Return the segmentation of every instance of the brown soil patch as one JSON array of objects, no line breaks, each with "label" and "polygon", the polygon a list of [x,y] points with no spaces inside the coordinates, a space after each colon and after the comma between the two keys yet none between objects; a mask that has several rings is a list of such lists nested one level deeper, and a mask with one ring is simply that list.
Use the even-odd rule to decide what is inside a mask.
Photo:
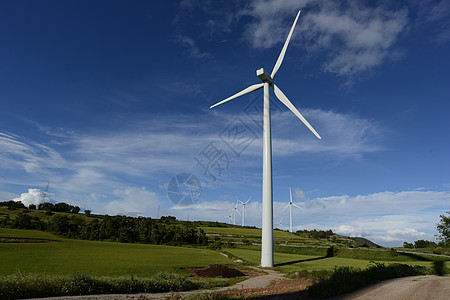
[{"label": "brown soil patch", "polygon": [[268,298],[273,299],[310,299],[307,295],[306,290],[312,283],[312,281],[308,279],[282,279],[284,280],[279,280],[269,287],[264,288],[248,289],[234,289],[216,293],[211,294],[213,300],[216,297],[220,299],[223,295],[231,298],[244,299],[264,299]]},{"label": "brown soil patch", "polygon": [[[217,277],[230,278],[246,276],[246,274],[240,270],[223,265],[212,265],[207,267],[196,269],[186,269],[187,272],[196,277]],[[252,272],[250,273],[254,273],[256,272]]]}]

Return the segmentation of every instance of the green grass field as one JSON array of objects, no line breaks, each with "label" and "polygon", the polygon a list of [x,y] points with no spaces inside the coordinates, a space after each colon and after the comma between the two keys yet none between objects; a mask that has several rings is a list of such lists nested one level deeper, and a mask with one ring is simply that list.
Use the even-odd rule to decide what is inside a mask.
[{"label": "green grass field", "polygon": [[[261,229],[253,228],[249,228],[233,227],[229,228],[219,227],[201,227],[213,240],[213,235],[221,236],[219,237],[224,240],[238,241],[247,240],[251,242],[261,242]],[[274,242],[277,244],[285,244],[286,240],[290,244],[301,244],[306,245],[310,244],[321,245],[325,246],[328,245],[332,245],[333,243],[326,241],[320,241],[302,237],[286,231],[274,230]]]},{"label": "green grass field", "polygon": [[[299,271],[306,270],[310,271],[317,270],[334,270],[335,267],[348,266],[350,267],[365,268],[370,264],[371,260],[356,259],[352,258],[332,257],[328,257],[309,255],[303,255],[283,253],[279,253],[275,252],[274,255],[275,267],[281,271],[286,273],[294,271]],[[253,265],[259,265],[261,258],[261,254],[259,250],[255,250],[234,248],[228,248],[224,250],[236,257],[240,258]],[[399,261],[391,260],[387,261],[377,260],[377,262],[388,264],[399,263],[432,267],[432,261],[423,261],[417,260],[413,261],[409,260],[401,260],[401,257]]]},{"label": "green grass field", "polygon": [[[79,272],[94,275],[118,276],[131,275],[147,277],[162,271],[184,274],[183,268],[203,267],[211,264],[230,263],[228,259],[214,251],[200,248],[166,246],[160,245],[134,244],[62,239],[50,233],[32,230],[5,229],[0,227],[0,237],[50,240],[56,242],[12,243],[0,243],[0,252],[2,260],[0,267],[0,275],[13,274],[19,272],[26,273],[64,275]],[[275,263],[278,269],[284,272],[307,270],[332,270],[337,266],[347,266],[363,268],[368,266],[372,260],[388,264],[395,263],[404,263],[432,267],[432,262],[413,258],[402,255],[392,256],[389,251],[371,251],[364,249],[343,249],[339,250],[338,256],[324,258],[327,249],[321,248],[308,248],[282,247],[276,246]],[[237,248],[227,248],[225,251],[253,265],[260,265],[260,246],[242,245],[237,245]],[[232,228],[204,227],[207,233],[215,233],[224,236],[252,237],[260,235],[260,229],[244,228]],[[280,239],[297,238],[293,234],[281,231],[275,231],[275,237]]]},{"label": "green grass field", "polygon": [[62,239],[58,237],[51,233],[41,231],[37,230],[30,230],[10,229],[0,228],[0,237],[7,238],[12,238],[33,239],[46,240],[50,240],[57,241]]},{"label": "green grass field", "polygon": [[227,263],[231,261],[213,250],[193,248],[156,245],[132,244],[60,239],[51,234],[39,231],[23,230],[0,229],[0,237],[33,238],[40,239],[59,240],[55,242],[29,243],[0,243],[0,253],[2,262],[0,266],[0,275],[12,274],[16,272],[59,275],[70,274],[77,272],[87,273],[94,275],[120,276],[121,275],[150,276],[162,271],[181,273],[183,268],[202,267],[212,264]]}]

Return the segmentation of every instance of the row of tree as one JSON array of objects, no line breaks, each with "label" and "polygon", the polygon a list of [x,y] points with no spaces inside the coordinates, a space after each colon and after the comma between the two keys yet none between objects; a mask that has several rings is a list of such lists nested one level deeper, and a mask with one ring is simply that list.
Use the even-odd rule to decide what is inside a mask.
[{"label": "row of tree", "polygon": [[417,248],[415,249],[422,248],[434,248],[438,246],[439,245],[434,242],[425,240],[417,240],[413,243],[404,242],[403,245],[404,248]]},{"label": "row of tree", "polygon": [[35,204],[31,204],[27,207],[20,201],[15,201],[12,200],[8,201],[0,202],[0,206],[5,206],[9,208],[7,209],[13,210],[20,209],[41,210],[53,212],[79,213],[80,211],[80,207],[71,205],[63,202],[60,202],[55,204],[48,202],[41,203],[36,206]]},{"label": "row of tree", "polygon": [[[115,241],[129,243],[141,243],[175,245],[184,245],[188,244],[199,245],[206,245],[208,241],[206,234],[201,228],[198,229],[189,223],[177,221],[175,217],[163,217],[160,219],[154,219],[142,217],[137,218],[122,216],[102,216],[90,217],[71,214],[54,214],[50,216],[47,214],[30,214],[31,211],[22,209],[12,217],[5,215],[0,218],[0,227],[23,229],[33,229],[51,232],[61,237],[79,239],[105,241]],[[51,207],[64,207],[57,204]]]},{"label": "row of tree", "polygon": [[305,236],[315,239],[328,239],[334,235],[335,234],[331,231],[333,230],[329,230],[323,231],[325,230],[318,230],[314,229],[309,231],[307,230],[299,230],[295,232],[296,235]]}]

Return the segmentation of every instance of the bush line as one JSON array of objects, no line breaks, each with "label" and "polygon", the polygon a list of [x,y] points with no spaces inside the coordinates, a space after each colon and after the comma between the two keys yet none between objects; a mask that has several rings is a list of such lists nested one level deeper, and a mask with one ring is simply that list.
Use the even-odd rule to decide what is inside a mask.
[{"label": "bush line", "polygon": [[71,275],[64,275],[56,276],[32,274],[23,274],[19,272],[11,275],[0,277],[0,299],[12,299],[42,297],[80,295],[103,294],[155,293],[159,292],[180,291],[184,291],[217,286],[225,286],[229,283],[223,279],[210,279],[208,280],[187,278],[177,274],[162,272],[148,278],[143,278],[131,276],[111,277],[98,277],[83,273],[75,273]]}]

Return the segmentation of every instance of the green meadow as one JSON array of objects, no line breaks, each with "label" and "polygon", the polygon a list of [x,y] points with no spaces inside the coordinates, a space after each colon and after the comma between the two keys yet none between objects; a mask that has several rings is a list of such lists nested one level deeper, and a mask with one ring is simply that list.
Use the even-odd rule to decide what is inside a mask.
[{"label": "green meadow", "polygon": [[[261,229],[255,228],[243,228],[239,226],[227,225],[231,227],[211,227],[201,226],[202,230],[208,235],[211,240],[214,240],[214,237],[219,237],[223,241],[240,242],[261,243]],[[274,243],[276,244],[303,245],[328,247],[329,246],[357,246],[357,243],[350,238],[336,235],[335,241],[324,239],[316,239],[291,233],[286,231],[275,229],[274,232]]]},{"label": "green meadow", "polygon": [[[305,255],[275,252],[274,257],[275,267],[285,273],[300,271],[320,271],[322,270],[331,271],[338,267],[345,267],[366,268],[374,261],[388,265],[391,264],[402,264],[417,265],[432,268],[433,266],[433,261],[418,260],[420,259],[413,260],[408,257],[399,256],[396,260],[388,257],[385,259],[360,259],[345,257],[328,257],[320,255]],[[261,253],[259,250],[251,249],[229,248],[223,250],[234,257],[239,258],[252,265],[259,265],[261,258]]]},{"label": "green meadow", "polygon": [[183,268],[203,267],[212,264],[227,263],[231,262],[226,258],[213,250],[185,247],[179,247],[158,245],[138,244],[61,239],[49,233],[29,230],[0,229],[0,237],[17,238],[28,238],[54,240],[56,242],[22,243],[0,243],[0,254],[2,262],[0,266],[0,275],[6,275],[19,272],[24,273],[62,275],[77,273],[87,273],[91,275],[113,276],[130,275],[147,277],[162,271],[184,274]]}]

